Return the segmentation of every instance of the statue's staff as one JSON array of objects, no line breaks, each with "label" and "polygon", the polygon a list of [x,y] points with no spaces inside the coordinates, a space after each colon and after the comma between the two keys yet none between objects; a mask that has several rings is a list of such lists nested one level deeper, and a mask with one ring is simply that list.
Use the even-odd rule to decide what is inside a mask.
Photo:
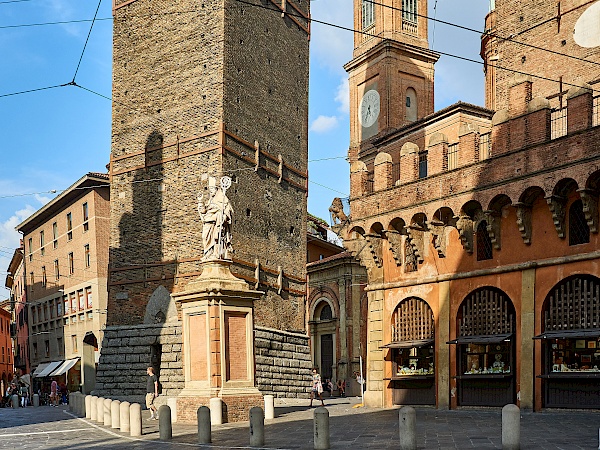
[{"label": "statue's staff", "polygon": [[223,230],[225,207],[225,203],[224,199],[226,198],[226,192],[230,187],[232,181],[230,177],[225,176],[220,179],[220,185],[222,192],[223,197],[221,214],[218,237],[218,251],[217,255],[218,259],[222,259],[223,247],[224,244],[223,239]]}]

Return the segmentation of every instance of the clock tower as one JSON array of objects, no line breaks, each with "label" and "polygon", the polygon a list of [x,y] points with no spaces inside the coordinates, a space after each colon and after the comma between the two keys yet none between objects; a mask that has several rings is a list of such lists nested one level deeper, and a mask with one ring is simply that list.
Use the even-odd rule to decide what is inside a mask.
[{"label": "clock tower", "polygon": [[359,31],[355,32],[353,59],[345,67],[349,75],[350,92],[351,156],[357,152],[361,143],[385,130],[395,129],[416,121],[434,111],[434,64],[440,56],[428,48],[427,29],[427,0],[382,0],[375,2],[368,0],[354,0],[354,28]]}]

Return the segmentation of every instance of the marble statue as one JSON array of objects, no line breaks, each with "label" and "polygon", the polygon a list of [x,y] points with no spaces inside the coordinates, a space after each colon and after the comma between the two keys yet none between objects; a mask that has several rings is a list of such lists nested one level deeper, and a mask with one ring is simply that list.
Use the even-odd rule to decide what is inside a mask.
[{"label": "marble statue", "polygon": [[200,192],[197,194],[198,204],[198,211],[203,224],[202,234],[204,249],[202,261],[226,259],[230,259],[233,252],[231,241],[231,230],[233,210],[226,194],[227,189],[231,186],[231,179],[228,177],[221,177],[219,187],[214,177],[210,177],[208,187],[209,197],[205,204],[204,199],[204,193]]}]

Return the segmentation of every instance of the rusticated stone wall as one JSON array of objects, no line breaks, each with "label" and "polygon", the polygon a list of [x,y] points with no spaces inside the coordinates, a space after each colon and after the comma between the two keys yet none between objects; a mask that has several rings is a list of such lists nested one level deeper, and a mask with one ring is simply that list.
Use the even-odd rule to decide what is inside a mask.
[{"label": "rusticated stone wall", "polygon": [[259,390],[264,394],[269,394],[279,397],[287,397],[308,398],[311,385],[311,362],[308,336],[300,334],[259,327],[255,327],[256,382]]}]

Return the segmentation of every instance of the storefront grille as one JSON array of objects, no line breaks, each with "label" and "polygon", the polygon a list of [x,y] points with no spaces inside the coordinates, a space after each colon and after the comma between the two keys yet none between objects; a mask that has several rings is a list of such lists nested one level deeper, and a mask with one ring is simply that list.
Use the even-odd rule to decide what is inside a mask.
[{"label": "storefront grille", "polygon": [[428,304],[420,298],[410,298],[401,302],[396,309],[393,315],[392,322],[392,339],[394,342],[430,339],[434,337],[434,319],[432,311]]},{"label": "storefront grille", "polygon": [[565,280],[555,288],[548,297],[545,307],[544,314],[545,331],[553,331],[577,329],[600,328],[600,284],[597,278],[589,276],[578,276]]},{"label": "storefront grille", "polygon": [[490,288],[483,288],[471,293],[465,300],[461,306],[460,314],[458,319],[459,327],[459,336],[478,336],[514,333],[515,327],[515,322],[514,309],[510,300],[502,291]]}]

